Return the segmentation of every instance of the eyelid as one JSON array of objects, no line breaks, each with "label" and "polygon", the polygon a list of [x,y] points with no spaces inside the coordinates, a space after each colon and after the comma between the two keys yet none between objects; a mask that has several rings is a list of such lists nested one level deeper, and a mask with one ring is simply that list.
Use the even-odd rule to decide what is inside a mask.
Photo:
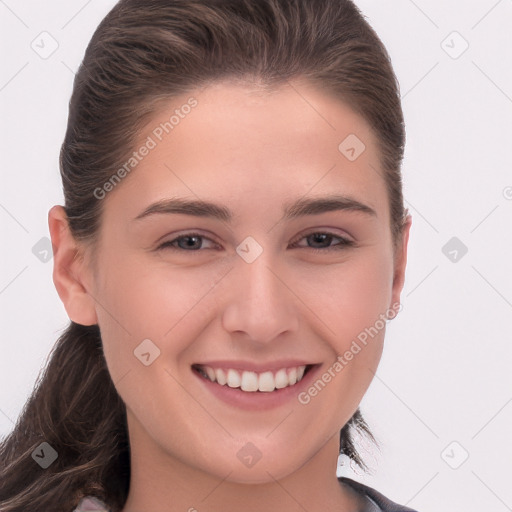
[{"label": "eyelid", "polygon": [[314,228],[312,229],[308,229],[298,235],[297,236],[292,243],[293,244],[302,239],[314,234],[326,234],[331,236],[337,238],[344,240],[349,243],[356,243],[352,236],[345,231],[342,233],[336,233],[334,228]]},{"label": "eyelid", "polygon": [[[174,250],[184,252],[201,252],[202,248],[199,250],[194,251],[194,250],[187,251],[183,249],[177,247],[173,247],[169,244],[173,243],[182,238],[191,237],[199,237],[204,240],[207,240],[218,247],[220,244],[211,237],[199,232],[193,231],[184,231],[186,232],[175,234],[170,238],[165,240],[165,236],[160,238],[156,243],[156,249],[154,250],[167,249]],[[159,241],[164,239],[162,242]]]},{"label": "eyelid", "polygon": [[[291,249],[305,249],[309,252],[312,252],[318,254],[330,254],[334,251],[346,249],[356,247],[356,242],[352,239],[348,237],[334,233],[328,230],[315,230],[308,233],[302,235],[298,237],[292,245]],[[309,236],[317,233],[320,234],[324,234],[340,241],[336,244],[321,248],[310,247],[306,245],[304,246],[297,246],[296,244]]]}]

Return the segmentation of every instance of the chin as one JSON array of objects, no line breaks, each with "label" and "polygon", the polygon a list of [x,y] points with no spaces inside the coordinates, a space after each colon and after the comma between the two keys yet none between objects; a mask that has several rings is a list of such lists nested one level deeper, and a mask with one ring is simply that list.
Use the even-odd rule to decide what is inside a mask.
[{"label": "chin", "polygon": [[273,450],[271,458],[265,458],[264,454],[258,453],[255,448],[251,443],[247,443],[241,449],[236,451],[234,457],[226,457],[226,453],[215,460],[210,460],[209,468],[208,472],[225,481],[240,484],[251,484],[253,485],[275,483],[275,480],[280,480],[288,476],[300,468],[305,462],[290,458],[290,452],[282,453],[278,450]]}]

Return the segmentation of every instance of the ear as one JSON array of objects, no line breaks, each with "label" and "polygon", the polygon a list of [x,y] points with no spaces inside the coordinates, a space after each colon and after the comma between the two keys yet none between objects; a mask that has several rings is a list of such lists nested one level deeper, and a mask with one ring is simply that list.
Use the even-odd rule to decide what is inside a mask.
[{"label": "ear", "polygon": [[394,265],[394,273],[392,289],[392,295],[390,309],[395,311],[395,317],[401,308],[400,303],[401,292],[403,288],[405,280],[405,274],[407,259],[407,254],[409,234],[412,223],[412,219],[411,214],[407,213],[404,223],[401,240],[396,249]]},{"label": "ear", "polygon": [[88,292],[87,270],[83,249],[76,241],[70,232],[67,216],[63,207],[55,204],[48,212],[48,221],[53,251],[53,281],[62,302],[70,319],[75,323],[88,326],[98,324],[94,299]]}]

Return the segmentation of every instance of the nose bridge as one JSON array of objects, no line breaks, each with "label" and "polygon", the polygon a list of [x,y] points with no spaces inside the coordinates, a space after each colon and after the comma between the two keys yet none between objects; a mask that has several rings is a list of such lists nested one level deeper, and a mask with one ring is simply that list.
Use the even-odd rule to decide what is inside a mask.
[{"label": "nose bridge", "polygon": [[228,294],[229,298],[225,306],[223,316],[224,328],[231,332],[244,332],[251,340],[261,343],[270,342],[283,332],[296,329],[297,323],[293,301],[293,295],[284,284],[285,279],[281,274],[270,251],[264,251],[250,264],[241,257],[236,263],[231,279],[232,293]]}]

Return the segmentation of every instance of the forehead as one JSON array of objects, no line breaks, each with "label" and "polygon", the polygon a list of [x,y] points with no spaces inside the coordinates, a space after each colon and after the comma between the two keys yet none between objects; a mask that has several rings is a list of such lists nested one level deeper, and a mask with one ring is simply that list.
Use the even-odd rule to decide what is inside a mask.
[{"label": "forehead", "polygon": [[280,208],[285,198],[296,198],[308,193],[337,193],[356,196],[377,209],[386,196],[385,184],[382,178],[376,138],[365,120],[343,102],[305,83],[288,83],[272,90],[226,82],[220,82],[162,103],[141,132],[135,150],[147,146],[151,149],[138,156],[136,165],[108,199],[123,202],[123,210],[133,218],[147,203],[172,196],[182,196],[223,201],[234,211],[241,209],[262,213],[257,205],[274,203]]}]

